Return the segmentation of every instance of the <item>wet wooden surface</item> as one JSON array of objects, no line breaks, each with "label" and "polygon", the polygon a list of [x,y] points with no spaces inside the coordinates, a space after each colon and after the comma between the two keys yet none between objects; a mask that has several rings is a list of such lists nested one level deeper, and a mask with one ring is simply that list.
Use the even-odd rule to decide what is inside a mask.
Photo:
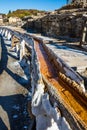
[{"label": "wet wooden surface", "polygon": [[50,63],[46,53],[45,52],[41,44],[37,42],[35,42],[36,44],[35,43],[35,48],[38,58],[38,59],[40,63],[40,68],[41,72],[45,77],[48,81],[49,82],[56,88],[58,95],[59,93],[61,97],[67,105],[67,106],[71,107],[72,110],[75,111],[75,112],[78,116],[81,121],[86,125],[87,125],[87,106],[80,100],[81,98],[78,93],[77,93],[71,88],[64,83],[62,82],[61,81],[58,77],[58,73],[54,67],[53,63]]}]

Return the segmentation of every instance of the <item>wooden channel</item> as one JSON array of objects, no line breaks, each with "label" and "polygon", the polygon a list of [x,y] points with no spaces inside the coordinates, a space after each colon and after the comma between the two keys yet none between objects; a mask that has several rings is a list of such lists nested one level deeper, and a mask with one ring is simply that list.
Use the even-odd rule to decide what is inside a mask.
[{"label": "wooden channel", "polygon": [[80,121],[84,126],[86,130],[87,126],[87,107],[86,103],[82,100],[80,95],[73,89],[65,83],[58,77],[58,73],[54,64],[54,63],[49,61],[49,58],[44,50],[44,49],[41,43],[37,41],[35,41],[35,48],[36,52],[40,65],[40,69],[41,73],[47,80],[51,85],[55,87],[56,91],[61,97],[66,104],[67,105],[67,109],[68,107],[71,108],[72,112],[74,111],[76,115],[76,119],[77,117],[79,121],[80,119]]}]

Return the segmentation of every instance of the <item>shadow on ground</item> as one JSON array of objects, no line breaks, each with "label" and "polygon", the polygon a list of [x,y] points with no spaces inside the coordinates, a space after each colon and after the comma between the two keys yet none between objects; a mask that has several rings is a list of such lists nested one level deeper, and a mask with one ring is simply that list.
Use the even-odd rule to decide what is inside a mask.
[{"label": "shadow on ground", "polygon": [[4,115],[1,115],[0,124],[1,124],[0,126],[0,130],[7,130],[6,126],[7,127],[11,129],[9,130],[17,130],[21,129],[19,130],[24,130],[24,126],[27,125],[28,125],[29,121],[29,118],[28,113],[25,109],[26,97],[25,97],[21,94],[16,94],[18,95],[4,96],[0,96],[0,113],[4,113]]},{"label": "shadow on ground", "polygon": [[[24,96],[24,94],[20,94],[8,95],[8,92],[6,96],[0,96],[0,130],[28,130],[28,127],[31,122],[31,120],[29,116],[29,114],[27,110],[27,106],[28,102],[27,97],[28,99],[28,95]],[[16,60],[16,57],[13,55],[9,53],[8,52],[7,47],[10,47],[10,45],[4,43],[4,41],[2,37],[0,37],[1,39],[1,46],[0,51],[1,51],[0,68],[0,75],[2,75],[5,70],[13,79],[14,80],[19,84],[25,88],[29,91],[30,84],[29,84],[28,80],[25,79],[16,73],[13,73],[8,67],[8,56],[9,56],[15,60]],[[2,79],[5,80],[5,79],[6,78]],[[8,86],[8,83],[7,84]]]},{"label": "shadow on ground", "polygon": [[[19,75],[15,73],[13,73],[8,67],[7,69],[8,60],[8,56],[10,56],[15,59],[18,60],[17,57],[9,53],[5,44],[7,43],[4,43],[4,41],[2,37],[1,38],[1,47],[2,49],[1,54],[0,67],[0,74],[4,73],[2,72],[5,71],[15,80],[16,80],[16,83],[17,81],[20,85],[25,86],[30,82],[27,82],[29,81]],[[30,85],[31,84],[29,84],[29,85]]]}]

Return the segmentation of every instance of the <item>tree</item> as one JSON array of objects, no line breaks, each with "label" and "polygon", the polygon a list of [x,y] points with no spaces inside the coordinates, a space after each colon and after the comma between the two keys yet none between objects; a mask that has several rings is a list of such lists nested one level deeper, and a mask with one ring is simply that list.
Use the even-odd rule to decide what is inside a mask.
[{"label": "tree", "polygon": [[11,10],[9,10],[8,14],[11,14]]},{"label": "tree", "polygon": [[69,0],[66,0],[66,4],[68,4]]},{"label": "tree", "polygon": [[73,0],[66,0],[67,4],[72,3]]}]

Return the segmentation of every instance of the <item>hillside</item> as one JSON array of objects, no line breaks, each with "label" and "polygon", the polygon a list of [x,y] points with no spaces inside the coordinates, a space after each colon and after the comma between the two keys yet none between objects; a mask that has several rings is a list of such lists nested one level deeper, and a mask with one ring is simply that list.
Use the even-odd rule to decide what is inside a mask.
[{"label": "hillside", "polygon": [[10,10],[9,13],[8,12],[7,17],[16,17],[23,18],[25,16],[29,16],[33,15],[37,16],[39,12],[40,13],[43,14],[47,11],[42,11],[34,9],[28,9],[30,10],[26,9],[18,9],[18,10],[11,12]]}]

